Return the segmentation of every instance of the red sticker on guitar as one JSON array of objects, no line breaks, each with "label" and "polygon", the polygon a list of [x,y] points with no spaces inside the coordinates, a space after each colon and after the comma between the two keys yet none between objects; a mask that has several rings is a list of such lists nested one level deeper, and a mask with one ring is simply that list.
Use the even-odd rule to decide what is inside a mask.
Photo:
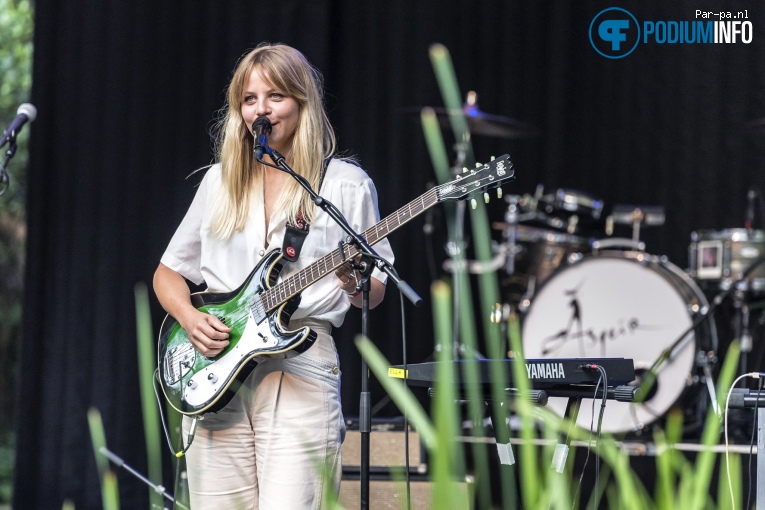
[{"label": "red sticker on guitar", "polygon": [[295,257],[296,253],[295,249],[291,246],[290,246],[286,248],[286,254],[290,257]]}]

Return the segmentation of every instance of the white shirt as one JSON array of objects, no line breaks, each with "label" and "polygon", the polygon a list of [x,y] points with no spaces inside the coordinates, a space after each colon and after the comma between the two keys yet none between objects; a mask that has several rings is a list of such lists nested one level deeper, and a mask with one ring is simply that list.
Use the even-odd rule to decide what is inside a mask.
[{"label": "white shirt", "polygon": [[[203,179],[188,211],[175,233],[161,259],[162,263],[196,284],[206,284],[208,292],[220,293],[233,291],[240,286],[267,252],[281,248],[286,228],[286,215],[276,212],[269,221],[269,230],[265,233],[265,212],[262,197],[252,201],[248,220],[243,229],[235,232],[226,241],[210,235],[214,196],[221,185],[221,167],[217,164],[210,168]],[[334,204],[343,214],[352,228],[360,234],[379,222],[377,193],[372,181],[362,169],[345,161],[331,159],[319,194]],[[300,306],[291,318],[309,317],[329,321],[336,327],[340,326],[350,305],[348,297],[339,287],[333,271],[303,291]],[[338,248],[338,242],[345,239],[345,233],[323,210],[318,209],[297,261],[286,265],[279,280],[306,267],[318,259]],[[389,242],[384,239],[373,246],[378,254],[392,263],[394,259]],[[387,275],[375,268],[372,276],[384,283]]]}]

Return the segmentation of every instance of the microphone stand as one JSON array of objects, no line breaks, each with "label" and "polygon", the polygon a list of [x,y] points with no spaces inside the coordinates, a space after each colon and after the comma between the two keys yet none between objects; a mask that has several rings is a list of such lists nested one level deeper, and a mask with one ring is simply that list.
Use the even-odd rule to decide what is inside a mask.
[{"label": "microphone stand", "polygon": [[168,493],[166,489],[161,485],[154,484],[154,483],[129,465],[121,458],[109,450],[105,447],[101,447],[98,452],[105,456],[118,467],[122,468],[141,481],[150,487],[158,494],[170,501],[176,506],[182,509],[189,510],[187,506],[184,505],[175,499],[172,494]]},{"label": "microphone stand", "polygon": [[[369,293],[371,286],[369,279],[374,266],[387,274],[396,285],[401,293],[417,307],[422,303],[422,299],[407,283],[400,279],[392,265],[376,253],[363,237],[354,231],[342,214],[331,202],[318,195],[303,176],[294,171],[279,152],[267,146],[266,151],[276,166],[266,163],[261,159],[257,159],[262,163],[288,173],[307,191],[315,205],[321,208],[338,224],[347,235],[345,243],[356,248],[361,257],[359,263],[351,262],[354,269],[358,268],[362,275],[361,285],[362,297],[362,335],[368,338]],[[370,446],[371,420],[371,394],[369,390],[369,377],[367,364],[362,356],[359,428],[361,441],[360,492],[360,504],[362,510],[369,510]],[[345,259],[347,257],[341,241],[338,245]],[[355,257],[353,253],[349,253],[351,260]]]}]

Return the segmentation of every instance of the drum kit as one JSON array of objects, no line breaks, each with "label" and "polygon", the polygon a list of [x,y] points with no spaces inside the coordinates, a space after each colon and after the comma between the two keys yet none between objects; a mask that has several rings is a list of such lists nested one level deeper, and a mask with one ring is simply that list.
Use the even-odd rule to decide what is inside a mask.
[{"label": "drum kit", "polygon": [[[603,201],[579,190],[567,189],[546,190],[539,184],[533,194],[505,196],[506,206],[503,220],[491,225],[501,240],[494,243],[495,263],[482,266],[472,263],[472,272],[497,271],[503,302],[497,319],[505,325],[511,314],[520,317],[523,354],[526,358],[633,358],[637,375],[653,369],[657,382],[640,403],[608,402],[601,429],[611,433],[638,436],[647,432],[674,408],[682,408],[687,430],[700,427],[710,407],[718,411],[713,379],[721,357],[733,338],[741,339],[742,371],[746,370],[746,354],[752,350],[752,336],[749,331],[750,311],[765,299],[765,231],[752,229],[751,211],[743,229],[699,230],[690,234],[688,269],[682,270],[665,257],[649,254],[640,240],[640,228],[664,225],[665,218],[663,206],[613,206],[605,217]],[[478,112],[477,134],[510,138],[534,135],[515,120]],[[730,328],[714,322],[717,306],[733,308],[735,317]],[[632,238],[613,237],[614,224],[631,225]],[[548,406],[563,417],[567,399],[549,398]],[[579,425],[590,429],[590,412],[579,414]],[[581,406],[587,410],[593,401],[584,401]],[[754,197],[750,191],[750,212]]]}]

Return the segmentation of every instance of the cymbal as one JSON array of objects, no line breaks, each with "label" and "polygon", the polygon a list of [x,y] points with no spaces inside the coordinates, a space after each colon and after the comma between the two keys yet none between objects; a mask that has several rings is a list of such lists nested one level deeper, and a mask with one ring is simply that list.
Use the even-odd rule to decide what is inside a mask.
[{"label": "cymbal", "polygon": [[[537,128],[527,123],[507,117],[483,112],[474,107],[467,107],[455,110],[455,113],[462,113],[465,117],[471,134],[502,138],[529,138],[537,136],[540,132]],[[434,111],[442,128],[451,129],[449,118],[449,109],[441,107],[427,107]],[[412,107],[404,109],[404,112],[419,115],[424,107]]]}]

